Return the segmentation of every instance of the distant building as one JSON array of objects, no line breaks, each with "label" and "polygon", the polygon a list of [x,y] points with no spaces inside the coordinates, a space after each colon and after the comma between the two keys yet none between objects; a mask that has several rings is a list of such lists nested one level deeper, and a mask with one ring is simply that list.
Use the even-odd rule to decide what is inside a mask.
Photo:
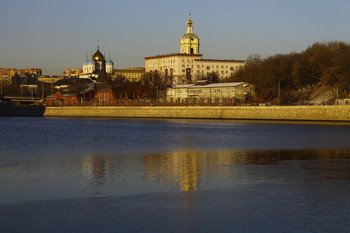
[{"label": "distant building", "polygon": [[54,83],[58,81],[59,80],[64,78],[63,76],[53,75],[41,75],[40,77],[39,75],[38,81],[44,82],[47,83]]},{"label": "distant building", "polygon": [[19,76],[24,76],[30,74],[37,75],[41,75],[42,73],[42,69],[36,68],[24,69],[6,68],[0,68],[0,81],[10,83],[8,84],[12,84],[12,80],[16,75]]},{"label": "distant building", "polygon": [[63,74],[63,76],[74,77],[81,77],[79,76],[83,75],[83,70],[78,68],[76,69],[66,69]]},{"label": "distant building", "polygon": [[243,82],[218,83],[209,83],[205,80],[201,80],[193,84],[176,85],[167,89],[167,99],[170,100],[194,98],[196,99],[201,98],[211,99],[218,98],[235,98],[237,102],[244,102],[248,100],[253,100],[255,93],[255,87],[249,83]]},{"label": "distant building", "polygon": [[200,49],[199,37],[193,32],[193,23],[190,14],[187,24],[187,31],[181,39],[180,42],[180,53],[153,56],[145,57],[145,73],[159,72],[167,78],[171,84],[179,84],[192,83],[196,80],[201,79],[211,73],[215,73],[221,79],[229,77],[235,73],[238,68],[244,65],[245,61],[241,60],[228,60],[206,59],[201,58],[203,55],[199,53]]},{"label": "distant building", "polygon": [[350,105],[350,99],[336,99],[335,102],[336,105]]},{"label": "distant building", "polygon": [[102,106],[114,104],[116,100],[112,87],[107,84],[103,83],[86,83],[86,85],[82,88],[78,90],[71,86],[67,88],[59,90],[54,94],[50,95],[46,97],[46,106],[78,106],[85,105]]},{"label": "distant building", "polygon": [[126,78],[128,80],[132,82],[136,82],[141,80],[145,73],[145,69],[140,67],[136,67],[134,68],[118,69],[114,69],[113,72],[112,78],[119,77],[117,76],[122,76]]}]

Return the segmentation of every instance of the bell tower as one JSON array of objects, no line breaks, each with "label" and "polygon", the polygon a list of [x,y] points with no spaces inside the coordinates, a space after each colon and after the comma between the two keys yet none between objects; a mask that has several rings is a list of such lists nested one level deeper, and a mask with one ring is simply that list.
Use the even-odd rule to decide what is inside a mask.
[{"label": "bell tower", "polygon": [[200,44],[199,42],[199,38],[193,31],[193,22],[191,18],[191,13],[189,13],[189,18],[187,22],[187,29],[186,34],[184,34],[180,41],[180,53],[187,54],[199,54],[199,48]]}]

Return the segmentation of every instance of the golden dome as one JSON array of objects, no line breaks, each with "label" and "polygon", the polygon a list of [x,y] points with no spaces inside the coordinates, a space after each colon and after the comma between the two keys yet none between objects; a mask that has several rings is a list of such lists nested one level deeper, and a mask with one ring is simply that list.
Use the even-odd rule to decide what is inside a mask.
[{"label": "golden dome", "polygon": [[99,46],[98,45],[97,50],[92,57],[92,59],[98,62],[101,62],[105,60],[104,56],[102,54],[99,50]]}]

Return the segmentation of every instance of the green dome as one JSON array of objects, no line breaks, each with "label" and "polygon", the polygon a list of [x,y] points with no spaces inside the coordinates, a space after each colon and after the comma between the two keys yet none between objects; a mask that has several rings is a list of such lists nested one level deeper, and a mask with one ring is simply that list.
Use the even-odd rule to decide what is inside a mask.
[{"label": "green dome", "polygon": [[181,38],[184,39],[190,38],[199,39],[199,37],[194,33],[188,33],[184,34],[185,35]]}]

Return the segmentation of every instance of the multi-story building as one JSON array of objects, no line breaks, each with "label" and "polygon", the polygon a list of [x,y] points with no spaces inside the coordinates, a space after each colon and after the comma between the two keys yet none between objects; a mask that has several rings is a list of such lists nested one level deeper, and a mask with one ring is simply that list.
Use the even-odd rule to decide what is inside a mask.
[{"label": "multi-story building", "polygon": [[41,75],[42,73],[42,69],[36,68],[24,69],[6,68],[0,68],[0,81],[2,82],[6,82],[10,84],[12,84],[12,80],[15,75],[19,75],[19,76],[31,74],[37,75]]},{"label": "multi-story building", "polygon": [[141,80],[141,79],[145,73],[145,69],[140,67],[136,67],[134,68],[116,69],[113,70],[113,73],[112,78],[114,78],[120,76],[124,77],[128,80],[132,82],[136,82]]},{"label": "multi-story building", "polygon": [[203,55],[199,53],[200,49],[199,37],[193,32],[193,23],[190,14],[187,24],[187,31],[181,39],[180,42],[180,53],[176,53],[170,54],[145,57],[145,73],[159,72],[171,81],[172,84],[177,84],[192,83],[196,80],[202,79],[211,73],[215,73],[218,77],[222,79],[230,77],[241,66],[246,62],[242,60],[228,60],[206,59],[202,59]]}]

